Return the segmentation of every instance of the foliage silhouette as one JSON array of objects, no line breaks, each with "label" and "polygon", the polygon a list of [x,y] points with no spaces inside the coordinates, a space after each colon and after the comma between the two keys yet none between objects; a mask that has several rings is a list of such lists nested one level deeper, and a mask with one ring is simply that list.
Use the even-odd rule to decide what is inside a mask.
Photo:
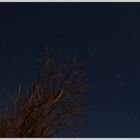
[{"label": "foliage silhouette", "polygon": [[89,61],[91,54],[88,54],[84,60],[80,62],[77,58],[77,56],[73,53],[68,56],[65,62],[59,62],[57,58],[48,56],[50,55],[47,48],[43,56],[39,59],[39,63],[41,67],[38,71],[37,74],[36,80],[33,80],[31,87],[25,88],[19,86],[16,96],[12,100],[12,109],[8,110],[3,110],[2,113],[3,113],[0,119],[0,137],[75,137],[78,135],[80,126],[85,123],[86,120],[84,116],[83,94],[87,88],[87,65]]}]

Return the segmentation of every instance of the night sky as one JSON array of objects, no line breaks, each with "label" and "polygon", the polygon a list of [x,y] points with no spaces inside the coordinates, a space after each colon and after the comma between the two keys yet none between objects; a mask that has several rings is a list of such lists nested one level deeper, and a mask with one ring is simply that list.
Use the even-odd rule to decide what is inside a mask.
[{"label": "night sky", "polygon": [[60,48],[60,47],[67,51],[70,49],[74,49],[77,54],[83,54],[89,46],[90,48],[96,49],[89,67],[89,81],[90,87],[85,95],[87,95],[85,100],[87,109],[85,113],[91,121],[91,122],[82,127],[80,137],[140,137],[140,3],[66,3],[68,4],[60,3],[27,3],[29,4],[21,3],[22,4],[14,3],[0,3],[0,100],[6,103],[7,95],[14,93],[19,83],[25,85],[31,82],[35,74],[37,67],[37,60],[40,55],[47,46],[54,50]]}]

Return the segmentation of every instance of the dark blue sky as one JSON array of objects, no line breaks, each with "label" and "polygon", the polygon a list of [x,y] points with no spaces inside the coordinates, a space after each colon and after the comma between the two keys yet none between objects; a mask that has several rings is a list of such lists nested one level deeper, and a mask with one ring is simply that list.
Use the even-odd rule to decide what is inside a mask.
[{"label": "dark blue sky", "polygon": [[17,85],[20,83],[24,85],[32,80],[37,68],[37,59],[43,51],[46,46],[54,49],[62,47],[64,50],[73,49],[80,54],[83,54],[87,47],[96,48],[96,51],[93,57],[89,71],[89,82],[91,86],[87,94],[86,102],[87,108],[86,113],[92,121],[84,127],[82,129],[81,137],[140,137],[140,3],[66,3],[68,4],[60,3],[44,3],[40,4],[30,3],[26,4],[24,3],[20,4],[14,3],[0,3],[0,94],[1,100],[6,101],[6,94],[16,89]]}]

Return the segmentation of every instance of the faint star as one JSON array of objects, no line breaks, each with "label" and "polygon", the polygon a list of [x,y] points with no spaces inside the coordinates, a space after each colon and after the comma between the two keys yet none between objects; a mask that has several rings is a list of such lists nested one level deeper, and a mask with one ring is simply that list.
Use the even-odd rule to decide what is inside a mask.
[{"label": "faint star", "polygon": [[125,86],[124,85],[124,82],[121,82],[121,87]]},{"label": "faint star", "polygon": [[137,116],[136,116],[132,119],[135,121],[140,118]]},{"label": "faint star", "polygon": [[114,116],[114,119],[119,119],[119,116]]},{"label": "faint star", "polygon": [[118,104],[121,104],[121,102],[122,101],[118,100],[117,99],[116,104],[120,105]]},{"label": "faint star", "polygon": [[132,30],[130,26],[128,26],[128,32],[132,32]]},{"label": "faint star", "polygon": [[132,49],[136,48],[135,47],[135,45],[132,45]]},{"label": "faint star", "polygon": [[117,78],[120,78],[120,76],[121,75],[117,74]]}]

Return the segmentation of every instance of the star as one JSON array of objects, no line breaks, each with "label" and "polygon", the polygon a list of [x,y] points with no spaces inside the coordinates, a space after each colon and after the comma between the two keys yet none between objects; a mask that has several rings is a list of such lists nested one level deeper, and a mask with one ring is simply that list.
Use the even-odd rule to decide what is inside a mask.
[{"label": "star", "polygon": [[119,119],[119,116],[114,116],[114,119]]},{"label": "star", "polygon": [[135,45],[133,43],[132,48],[133,49],[135,49]]},{"label": "star", "polygon": [[135,121],[139,119],[139,118],[140,117],[136,116],[132,119]]},{"label": "star", "polygon": [[118,104],[121,104],[121,102],[122,101],[118,100],[117,99],[116,104],[120,105]]},{"label": "star", "polygon": [[130,32],[131,34],[132,31],[130,27],[128,28],[128,32]]},{"label": "star", "polygon": [[120,78],[120,76],[121,75],[117,74],[117,78]]},{"label": "star", "polygon": [[121,87],[125,86],[124,85],[124,82],[121,82]]}]

